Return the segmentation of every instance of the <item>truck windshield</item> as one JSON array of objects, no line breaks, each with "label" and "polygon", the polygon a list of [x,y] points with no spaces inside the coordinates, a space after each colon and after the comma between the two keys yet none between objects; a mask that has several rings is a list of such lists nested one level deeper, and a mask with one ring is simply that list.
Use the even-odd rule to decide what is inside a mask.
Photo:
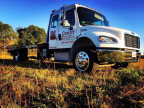
[{"label": "truck windshield", "polygon": [[89,25],[104,26],[109,26],[108,22],[105,17],[105,16],[97,12],[86,8],[80,7],[78,7],[77,10],[79,19],[80,25],[84,26]]}]

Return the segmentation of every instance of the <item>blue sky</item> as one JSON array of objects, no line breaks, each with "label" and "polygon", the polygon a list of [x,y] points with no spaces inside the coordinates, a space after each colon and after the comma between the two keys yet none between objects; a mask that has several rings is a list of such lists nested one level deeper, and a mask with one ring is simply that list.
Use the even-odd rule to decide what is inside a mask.
[{"label": "blue sky", "polygon": [[114,27],[121,28],[135,32],[140,35],[141,39],[141,50],[144,51],[144,0],[0,0],[0,20],[1,22],[9,24],[15,29],[18,27],[27,27],[30,25],[35,25],[44,28],[47,32],[47,28],[49,21],[49,17],[52,10],[57,9],[58,9],[64,4],[68,5],[71,4],[79,3],[83,5],[88,6],[104,14],[109,21],[110,22],[110,26]]}]

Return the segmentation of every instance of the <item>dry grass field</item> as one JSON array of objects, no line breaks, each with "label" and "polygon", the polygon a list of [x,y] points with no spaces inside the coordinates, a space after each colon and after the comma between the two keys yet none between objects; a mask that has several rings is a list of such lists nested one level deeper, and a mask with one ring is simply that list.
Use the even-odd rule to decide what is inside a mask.
[{"label": "dry grass field", "polygon": [[78,72],[73,69],[71,65],[66,64],[54,63],[46,63],[32,60],[25,62],[16,62],[12,61],[12,57],[8,55],[4,54],[0,54],[0,107],[3,108],[7,107],[10,108],[21,108],[19,107],[29,108],[33,107],[34,108],[75,108],[114,108],[112,107],[119,108],[140,108],[144,107],[144,59],[142,59],[137,63],[132,63],[130,68],[126,69],[122,68],[116,70],[110,67],[103,67],[99,68],[94,74],[88,73],[84,73]]}]

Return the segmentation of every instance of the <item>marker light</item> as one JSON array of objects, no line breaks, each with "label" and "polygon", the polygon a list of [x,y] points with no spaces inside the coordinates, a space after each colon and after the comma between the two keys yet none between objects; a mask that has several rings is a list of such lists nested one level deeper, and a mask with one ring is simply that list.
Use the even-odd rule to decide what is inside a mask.
[{"label": "marker light", "polygon": [[77,5],[82,5],[80,3]]},{"label": "marker light", "polygon": [[85,24],[85,21],[82,21],[82,24]]}]

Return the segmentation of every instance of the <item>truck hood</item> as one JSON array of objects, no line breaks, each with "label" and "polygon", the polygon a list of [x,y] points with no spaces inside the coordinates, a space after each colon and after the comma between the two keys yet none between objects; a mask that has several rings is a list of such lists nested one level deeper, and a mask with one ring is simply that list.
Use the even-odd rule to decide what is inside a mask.
[{"label": "truck hood", "polygon": [[131,31],[126,30],[118,28],[111,27],[105,26],[93,26],[89,25],[91,26],[85,26],[81,28],[81,34],[86,33],[84,34],[89,34],[90,32],[93,33],[98,36],[102,35],[109,36],[113,36],[111,35],[115,36],[121,40],[123,40],[124,36],[124,34],[129,34],[134,36],[138,36],[139,37],[137,34]]}]

